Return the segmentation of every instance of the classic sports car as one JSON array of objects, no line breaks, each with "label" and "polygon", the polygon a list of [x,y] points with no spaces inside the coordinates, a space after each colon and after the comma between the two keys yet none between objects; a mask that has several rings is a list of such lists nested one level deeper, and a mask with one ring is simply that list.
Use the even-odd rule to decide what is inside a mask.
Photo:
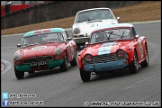
[{"label": "classic sports car", "polygon": [[74,23],[72,27],[73,38],[76,43],[78,48],[80,48],[80,46],[85,44],[85,42],[87,42],[90,38],[90,34],[96,26],[111,24],[116,24],[120,18],[121,17],[117,17],[117,20],[115,17],[112,11],[110,10],[112,9],[106,8],[91,8],[93,9],[88,9],[77,12],[75,18]]},{"label": "classic sports car", "polygon": [[137,73],[139,69],[139,65],[141,65],[141,67],[147,67],[149,63],[149,56],[148,52],[147,41],[145,36],[140,36],[133,25],[128,23],[119,23],[121,24],[116,24],[98,27],[92,32],[90,41],[86,44],[86,48],[83,49],[78,55],[78,64],[79,66],[81,79],[85,82],[90,80],[91,74],[92,72],[96,74],[99,74],[103,72],[106,72],[123,69],[128,67],[131,73]]},{"label": "classic sports car", "polygon": [[71,66],[75,66],[77,65],[76,58],[76,45],[75,41],[73,41],[71,37],[69,37],[66,30],[62,28],[51,28],[47,29],[44,29],[32,31],[28,32],[24,34],[22,39],[21,44],[17,44],[17,47],[21,47],[17,52],[16,50],[15,55],[13,60],[14,64],[15,75],[18,79],[22,79],[24,76],[24,72],[33,73],[36,71],[43,70],[52,69],[56,67],[60,66],[61,71],[67,71],[68,69],[68,64],[70,63]]}]

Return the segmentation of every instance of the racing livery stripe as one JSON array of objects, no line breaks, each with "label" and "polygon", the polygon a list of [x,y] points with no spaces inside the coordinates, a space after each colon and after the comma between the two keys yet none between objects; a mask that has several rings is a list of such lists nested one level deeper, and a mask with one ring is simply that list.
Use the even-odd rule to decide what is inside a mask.
[{"label": "racing livery stripe", "polygon": [[26,37],[29,36],[34,35],[34,31],[30,31],[32,32],[29,32],[23,35],[25,36],[22,37]]},{"label": "racing livery stripe", "polygon": [[103,45],[99,48],[98,55],[106,54],[110,54],[110,52],[113,46],[117,44],[114,42],[109,42],[107,43],[101,44]]}]

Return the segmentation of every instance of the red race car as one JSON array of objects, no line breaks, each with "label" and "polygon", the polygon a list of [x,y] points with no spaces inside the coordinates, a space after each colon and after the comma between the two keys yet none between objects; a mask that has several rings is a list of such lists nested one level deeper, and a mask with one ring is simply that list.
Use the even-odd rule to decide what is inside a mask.
[{"label": "red race car", "polygon": [[122,23],[118,24],[114,24],[105,26],[101,26],[97,28],[91,33],[91,37],[90,41],[86,43],[86,48],[83,49],[78,55],[78,62],[80,73],[80,74],[82,81],[86,82],[90,80],[91,74],[93,71],[95,74],[99,74],[103,72],[106,72],[114,70],[119,70],[128,67],[131,73],[137,73],[139,69],[139,65],[141,65],[141,67],[147,67],[149,63],[149,56],[148,52],[147,41],[145,36],[140,36],[133,25],[128,23]]},{"label": "red race car", "polygon": [[67,71],[68,69],[68,64],[70,63],[71,66],[75,66],[77,65],[76,58],[76,45],[75,41],[73,41],[71,37],[69,37],[66,30],[62,28],[50,28],[48,29],[44,29],[32,31],[28,32],[24,34],[22,39],[21,44],[16,44],[18,45],[16,46],[21,48],[17,51],[16,52],[13,60],[14,64],[15,75],[18,79],[22,79],[24,76],[24,72],[33,73],[36,71],[43,70],[52,69],[59,66],[62,71]]}]

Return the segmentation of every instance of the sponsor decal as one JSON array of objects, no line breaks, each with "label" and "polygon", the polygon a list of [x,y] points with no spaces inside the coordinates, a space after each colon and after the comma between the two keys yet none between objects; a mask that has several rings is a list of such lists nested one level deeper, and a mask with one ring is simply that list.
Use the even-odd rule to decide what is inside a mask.
[{"label": "sponsor decal", "polygon": [[113,42],[109,42],[107,43],[101,44],[103,45],[99,48],[98,55],[107,54],[109,54],[113,46],[119,45],[117,43]]},{"label": "sponsor decal", "polygon": [[40,46],[32,48],[32,50],[41,50],[46,48],[46,46]]}]

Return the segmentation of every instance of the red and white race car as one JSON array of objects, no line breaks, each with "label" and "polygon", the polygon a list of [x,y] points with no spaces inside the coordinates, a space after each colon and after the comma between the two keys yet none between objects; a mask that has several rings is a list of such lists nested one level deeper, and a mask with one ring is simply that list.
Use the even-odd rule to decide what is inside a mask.
[{"label": "red and white race car", "polygon": [[140,36],[133,25],[128,23],[121,23],[119,24],[114,24],[105,26],[101,26],[97,28],[91,33],[91,37],[90,41],[86,44],[86,48],[83,49],[78,55],[78,62],[80,73],[81,79],[85,82],[90,80],[91,74],[93,71],[97,74],[99,74],[103,72],[107,72],[110,70],[118,70],[129,67],[131,73],[137,73],[139,69],[139,65],[141,65],[141,67],[147,67],[149,63],[149,56],[148,52],[147,41],[145,36]]}]

